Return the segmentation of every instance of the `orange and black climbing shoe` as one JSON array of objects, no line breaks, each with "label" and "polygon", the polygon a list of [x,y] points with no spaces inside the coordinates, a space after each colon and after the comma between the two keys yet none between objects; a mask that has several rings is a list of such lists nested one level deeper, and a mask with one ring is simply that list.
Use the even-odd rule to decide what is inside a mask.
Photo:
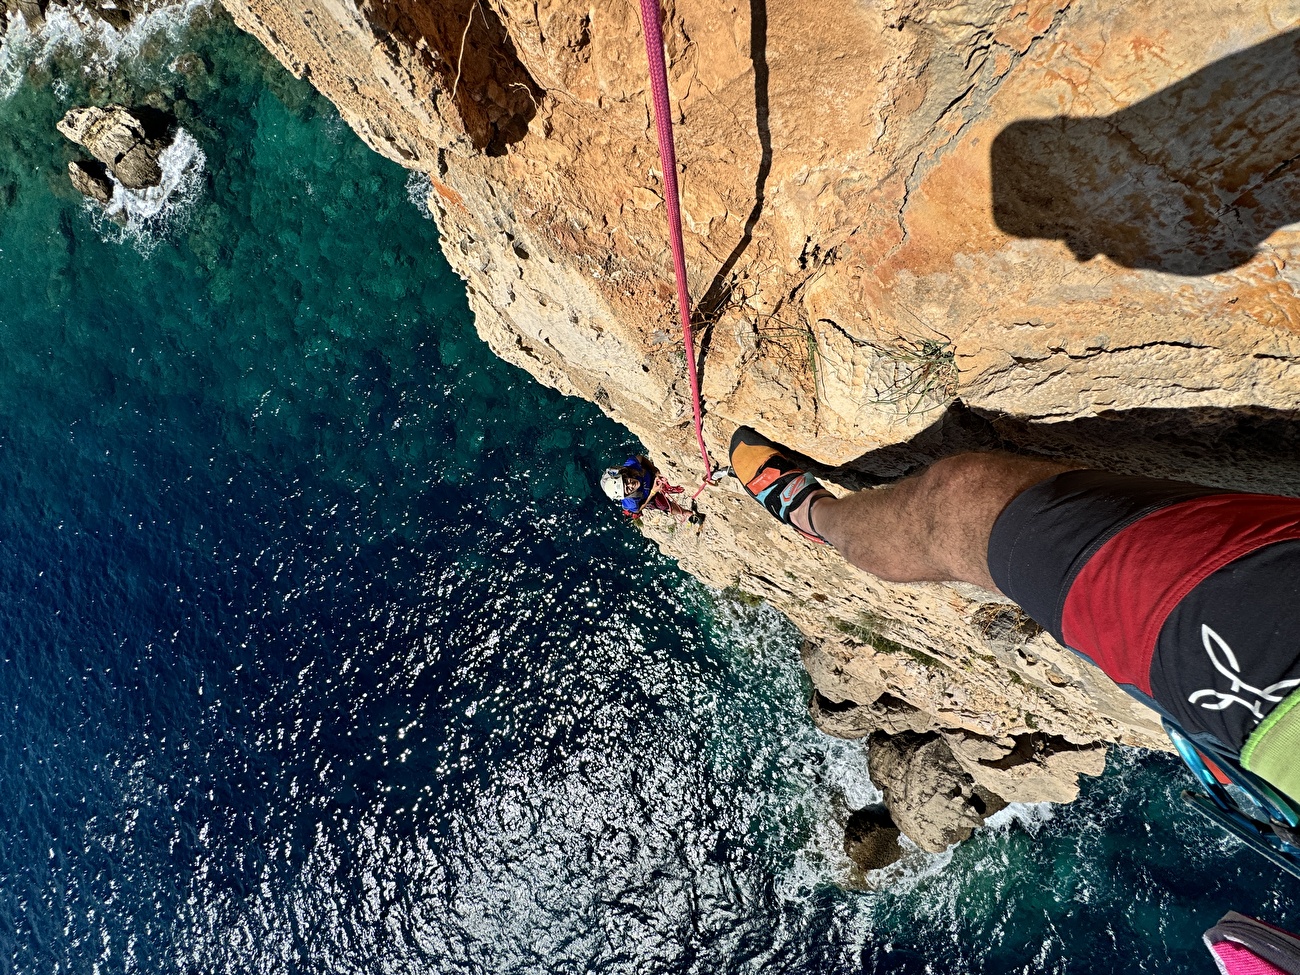
[{"label": "orange and black climbing shoe", "polygon": [[[794,459],[782,453],[782,449],[751,428],[743,426],[737,429],[731,440],[730,457],[732,469],[747,493],[761,504],[775,517],[813,542],[826,544],[826,540],[815,532],[804,531],[792,523],[789,516],[811,496],[819,493],[831,496],[829,492]],[[811,509],[808,522],[812,527]]]}]

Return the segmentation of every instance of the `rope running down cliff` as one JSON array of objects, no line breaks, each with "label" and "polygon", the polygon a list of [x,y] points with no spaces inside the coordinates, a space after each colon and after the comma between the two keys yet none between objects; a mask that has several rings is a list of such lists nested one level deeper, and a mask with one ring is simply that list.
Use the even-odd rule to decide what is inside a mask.
[{"label": "rope running down cliff", "polygon": [[694,426],[706,476],[696,497],[712,479],[713,473],[702,431],[702,409],[690,316],[690,302],[687,285],[677,171],[660,16],[659,0],[640,0],[640,10],[648,62],[668,218],[670,245],[672,253],[689,383],[691,388]]}]

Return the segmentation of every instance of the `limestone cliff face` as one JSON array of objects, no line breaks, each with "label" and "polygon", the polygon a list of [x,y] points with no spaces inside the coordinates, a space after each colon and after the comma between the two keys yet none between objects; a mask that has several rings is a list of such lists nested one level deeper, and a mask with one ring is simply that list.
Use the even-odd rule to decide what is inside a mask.
[{"label": "limestone cliff face", "polygon": [[[879,0],[864,2],[678,0],[664,7],[692,289],[703,322],[699,344],[708,441],[718,464],[735,424],[746,421],[822,463],[842,490],[898,476],[955,449],[1005,446],[1109,467],[1251,489],[1294,491],[1300,274],[1292,262],[1300,239],[1300,1],[1099,4],[1082,0]],[[466,280],[480,333],[498,354],[559,389],[589,398],[639,435],[678,484],[698,482],[683,357],[673,315],[664,212],[636,6],[623,0],[592,6],[565,0],[222,0],[239,23],[336,103],[344,117],[377,152],[429,174],[446,256]],[[703,535],[648,524],[664,549],[705,580],[770,599],[809,635],[804,659],[817,687],[813,715],[830,732],[857,737],[878,731],[943,742],[975,786],[1005,799],[1070,798],[1075,773],[1100,767],[1099,741],[1161,746],[1154,717],[1049,639],[1001,598],[968,587],[887,585],[800,540],[742,498],[732,480],[702,494]]]}]

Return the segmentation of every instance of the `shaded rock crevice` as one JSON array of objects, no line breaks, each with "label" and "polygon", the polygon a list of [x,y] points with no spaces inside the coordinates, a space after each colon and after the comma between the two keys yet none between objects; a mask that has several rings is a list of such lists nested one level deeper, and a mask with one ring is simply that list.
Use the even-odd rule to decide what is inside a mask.
[{"label": "shaded rock crevice", "polygon": [[511,37],[495,9],[484,0],[470,0],[460,3],[432,4],[408,0],[361,3],[358,12],[375,35],[378,48],[390,63],[413,68],[414,61],[436,81],[436,101],[449,101],[474,149],[496,157],[524,136],[544,94],[520,60]]}]

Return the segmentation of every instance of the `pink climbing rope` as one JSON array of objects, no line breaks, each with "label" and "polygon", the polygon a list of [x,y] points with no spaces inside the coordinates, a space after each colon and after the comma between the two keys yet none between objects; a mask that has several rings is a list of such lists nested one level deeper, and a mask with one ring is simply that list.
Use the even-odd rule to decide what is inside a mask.
[{"label": "pink climbing rope", "polygon": [[702,431],[702,411],[691,323],[675,153],[660,14],[659,0],[640,0],[640,11],[647,52],[660,159],[663,172],[665,202],[667,206],[669,236],[672,254],[688,376],[691,388],[695,432],[705,468],[705,478],[700,490],[710,482],[713,473]]}]

